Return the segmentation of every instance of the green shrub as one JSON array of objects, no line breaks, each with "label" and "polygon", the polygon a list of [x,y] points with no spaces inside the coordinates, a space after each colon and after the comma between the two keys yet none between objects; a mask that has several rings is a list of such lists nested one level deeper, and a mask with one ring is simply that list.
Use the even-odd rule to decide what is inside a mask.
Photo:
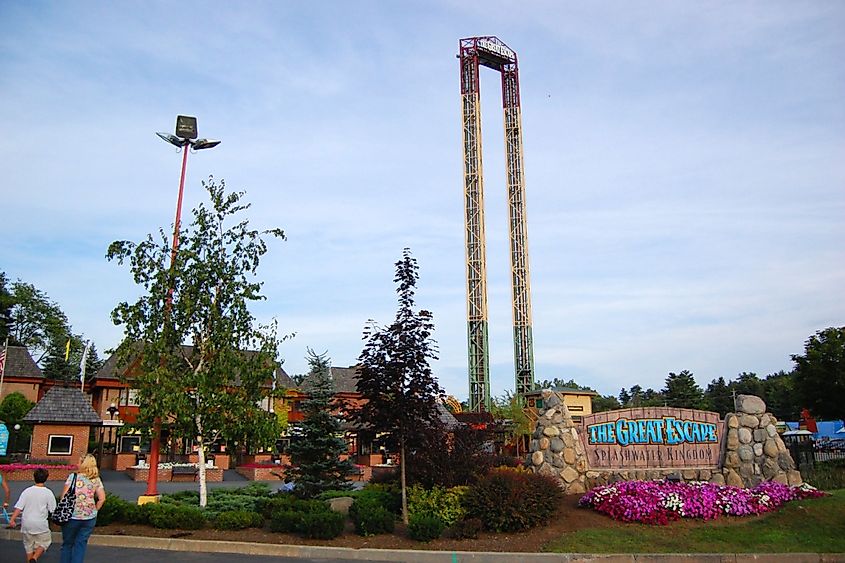
[{"label": "green shrub", "polygon": [[344,531],[345,519],[342,514],[332,511],[325,512],[315,512],[305,513],[302,515],[300,532],[305,538],[324,539],[331,539],[337,537]]},{"label": "green shrub", "polygon": [[445,527],[443,520],[435,514],[419,512],[409,517],[408,533],[410,537],[415,540],[423,542],[428,542],[441,536]]},{"label": "green shrub", "polygon": [[330,506],[326,502],[319,500],[305,500],[299,499],[290,494],[285,494],[259,500],[256,504],[255,510],[261,513],[267,518],[271,518],[273,513],[279,511],[310,512],[322,512],[330,510]]},{"label": "green shrub", "polygon": [[123,521],[130,524],[149,525],[150,523],[150,514],[160,505],[156,503],[149,503],[141,505],[129,503],[124,507],[123,516]]},{"label": "green shrub", "polygon": [[447,489],[436,486],[429,490],[417,485],[408,488],[408,504],[409,514],[425,513],[436,515],[448,526],[464,518],[465,511],[462,505],[462,501],[469,488],[464,486]]},{"label": "green shrub", "polygon": [[484,523],[486,529],[499,532],[505,531],[510,532],[527,529],[548,522],[555,512],[563,497],[563,493],[553,478],[518,469],[496,468],[469,489],[464,498],[464,506],[469,517],[478,518]]},{"label": "green shrub", "polygon": [[150,504],[151,508],[149,514],[149,523],[156,528],[192,530],[204,528],[206,522],[205,515],[201,509],[187,506],[180,506],[165,504]]},{"label": "green shrub", "polygon": [[815,463],[813,469],[802,471],[802,477],[804,481],[809,483],[815,487],[822,490],[828,490],[845,488],[845,460],[832,460],[825,462],[819,462]]},{"label": "green shrub", "polygon": [[199,506],[199,493],[194,490],[185,490],[167,494],[161,496],[161,504],[186,504],[195,506]]},{"label": "green shrub", "polygon": [[264,519],[261,515],[255,512],[247,511],[237,510],[235,511],[227,511],[219,513],[214,521],[214,527],[219,530],[240,530],[252,527],[263,527]]},{"label": "green shrub", "polygon": [[303,529],[303,518],[305,513],[288,510],[277,510],[271,515],[269,526],[271,531],[286,533],[296,533]]},{"label": "green shrub", "polygon": [[336,498],[347,497],[357,498],[361,494],[362,490],[329,490],[325,491],[316,497],[318,500],[322,500],[324,501]]},{"label": "green shrub", "polygon": [[398,515],[401,511],[401,489],[397,486],[393,484],[368,484],[365,488],[359,491],[356,500],[372,500],[390,512]]},{"label": "green shrub", "polygon": [[107,493],[105,502],[98,512],[97,517],[96,526],[102,526],[107,525],[115,521],[123,521],[126,508],[130,503],[115,495]]},{"label": "green shrub", "polygon": [[363,536],[372,535],[383,533],[392,533],[395,526],[395,514],[383,507],[375,498],[360,497],[353,502],[348,513],[354,524],[356,533]]},{"label": "green shrub", "polygon": [[457,522],[453,525],[451,530],[454,538],[459,539],[477,539],[483,527],[483,522],[478,518],[468,518]]}]

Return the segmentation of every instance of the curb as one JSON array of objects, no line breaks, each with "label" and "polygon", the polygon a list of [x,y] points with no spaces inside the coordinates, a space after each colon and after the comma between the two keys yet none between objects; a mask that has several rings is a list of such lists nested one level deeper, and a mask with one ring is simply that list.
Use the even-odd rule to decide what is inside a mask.
[{"label": "curb", "polygon": [[[227,553],[279,557],[296,557],[310,559],[339,559],[353,561],[407,562],[422,563],[510,563],[521,560],[578,563],[598,562],[605,563],[787,563],[828,563],[845,562],[845,553],[834,554],[802,553],[767,554],[568,554],[511,552],[482,552],[407,550],[360,549],[332,547],[256,543],[134,536],[94,535],[89,538],[89,544],[110,547],[146,549],[199,553]],[[21,541],[21,532],[2,528],[0,532],[0,540]],[[61,545],[62,540],[61,532],[52,532],[53,544]]]}]

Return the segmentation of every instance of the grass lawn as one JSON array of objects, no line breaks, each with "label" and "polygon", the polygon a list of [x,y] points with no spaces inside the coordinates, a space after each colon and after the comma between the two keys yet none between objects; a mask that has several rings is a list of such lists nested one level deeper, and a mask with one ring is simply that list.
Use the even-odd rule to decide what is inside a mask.
[{"label": "grass lawn", "polygon": [[789,502],[779,511],[762,516],[743,518],[721,518],[708,522],[685,520],[674,522],[666,526],[654,526],[624,523],[608,528],[581,530],[567,534],[545,546],[546,551],[568,553],[738,553],[748,552],[769,553],[804,552],[829,553],[845,553],[845,489],[833,490],[830,497]]}]

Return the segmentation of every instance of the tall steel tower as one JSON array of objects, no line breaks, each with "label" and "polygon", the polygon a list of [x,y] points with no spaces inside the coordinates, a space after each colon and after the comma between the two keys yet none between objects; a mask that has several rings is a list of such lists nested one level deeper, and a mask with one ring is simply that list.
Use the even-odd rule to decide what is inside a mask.
[{"label": "tall steel tower", "polygon": [[474,411],[489,410],[490,404],[486,262],[486,248],[484,216],[479,65],[501,72],[509,210],[515,375],[515,393],[521,395],[531,390],[534,381],[533,348],[525,193],[523,167],[522,130],[517,55],[495,36],[460,39],[459,46],[462,104],[464,156],[465,232],[467,267],[469,390],[469,410]]}]

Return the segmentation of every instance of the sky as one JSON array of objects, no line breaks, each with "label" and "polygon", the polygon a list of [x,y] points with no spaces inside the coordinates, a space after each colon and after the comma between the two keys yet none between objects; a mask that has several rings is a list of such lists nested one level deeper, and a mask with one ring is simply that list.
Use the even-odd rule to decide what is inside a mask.
[{"label": "sky", "polygon": [[[201,182],[210,175],[247,194],[253,227],[285,229],[287,240],[273,243],[259,270],[267,299],[253,308],[259,320],[277,319],[282,332],[296,334],[280,347],[287,373],[304,373],[306,348],[327,352],[335,366],[353,365],[362,349],[362,329],[369,318],[387,326],[396,312],[394,264],[408,246],[421,266],[417,305],[433,312],[440,358],[432,364],[442,386],[459,400],[468,397],[462,159],[458,39],[495,34],[519,56],[536,379],[572,379],[608,395],[635,384],[660,390],[670,372],[690,370],[703,388],[714,378],[789,370],[810,334],[845,323],[845,33],[845,3],[832,1],[705,2],[416,1],[230,2],[57,2],[0,0],[0,238],[0,272],[35,285],[61,306],[75,331],[94,341],[100,353],[117,345],[123,332],[109,320],[114,305],[139,295],[127,268],[104,259],[109,243],[173,228],[181,154],[154,134],[173,130],[177,114],[197,116],[200,136],[223,140],[217,148],[189,155],[184,214],[204,198]],[[494,396],[514,388],[504,143],[498,73],[481,69],[487,243],[491,389]]]}]

